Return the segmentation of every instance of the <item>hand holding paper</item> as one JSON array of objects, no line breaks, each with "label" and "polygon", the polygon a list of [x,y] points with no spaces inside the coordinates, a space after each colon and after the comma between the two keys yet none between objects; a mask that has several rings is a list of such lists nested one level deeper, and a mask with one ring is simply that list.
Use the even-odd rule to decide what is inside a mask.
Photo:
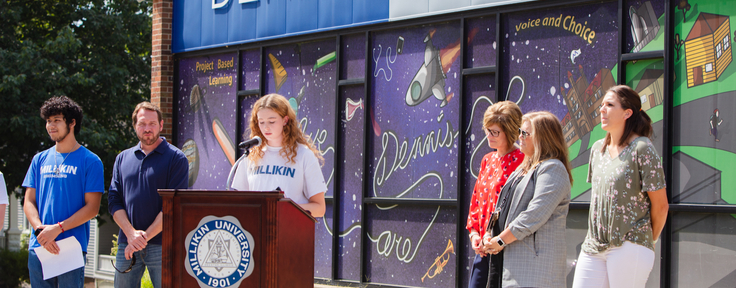
[{"label": "hand holding paper", "polygon": [[61,229],[55,225],[42,225],[38,228],[43,230],[36,236],[37,242],[49,252],[53,254],[59,254],[59,248],[55,240],[57,236],[61,233]]},{"label": "hand holding paper", "polygon": [[44,280],[49,279],[84,266],[84,259],[81,245],[75,237],[69,237],[55,242],[55,246],[58,248],[57,254],[53,254],[45,249],[44,247],[39,247],[34,249],[42,266]]}]

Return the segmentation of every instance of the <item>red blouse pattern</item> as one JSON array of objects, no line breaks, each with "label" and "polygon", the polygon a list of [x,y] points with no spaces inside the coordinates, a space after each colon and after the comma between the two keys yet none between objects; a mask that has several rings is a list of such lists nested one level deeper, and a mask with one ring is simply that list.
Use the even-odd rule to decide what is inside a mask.
[{"label": "red blouse pattern", "polygon": [[485,155],[481,163],[481,168],[475,185],[470,203],[469,213],[466,228],[469,232],[474,229],[483,235],[489,215],[493,212],[503,186],[512,172],[520,165],[524,158],[524,155],[518,148],[499,158],[495,151]]}]

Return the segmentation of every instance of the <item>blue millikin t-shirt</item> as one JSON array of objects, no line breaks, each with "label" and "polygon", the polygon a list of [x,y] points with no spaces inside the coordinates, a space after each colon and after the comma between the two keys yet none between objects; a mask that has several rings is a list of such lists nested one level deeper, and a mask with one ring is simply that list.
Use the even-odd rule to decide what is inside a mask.
[{"label": "blue millikin t-shirt", "polygon": [[[22,186],[36,189],[36,204],[41,222],[45,225],[52,225],[65,220],[85,206],[85,193],[104,193],[104,182],[103,165],[99,157],[83,146],[70,153],[58,153],[54,146],[35,155],[24,180]],[[82,250],[86,252],[89,238],[90,225],[88,220],[86,223],[72,229],[63,229],[66,231],[57,236],[56,241],[73,236],[80,242]],[[29,250],[40,247],[35,236],[31,234],[29,246]],[[59,165],[59,174],[54,173]]]}]

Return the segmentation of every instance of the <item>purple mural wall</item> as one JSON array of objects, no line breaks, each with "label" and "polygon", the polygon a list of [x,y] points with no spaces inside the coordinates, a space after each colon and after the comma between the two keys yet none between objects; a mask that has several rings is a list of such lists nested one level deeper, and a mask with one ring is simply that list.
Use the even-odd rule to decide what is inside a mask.
[{"label": "purple mural wall", "polygon": [[181,59],[178,64],[178,78],[175,84],[175,90],[179,100],[176,104],[178,119],[175,125],[177,133],[177,140],[176,145],[181,148],[188,158],[189,168],[190,187],[198,189],[225,189],[226,183],[229,171],[237,157],[235,142],[239,138],[236,134],[236,112],[237,76],[238,58],[237,53]]},{"label": "purple mural wall", "polygon": [[[459,119],[461,71],[460,48],[462,39],[459,21],[440,24],[378,32],[371,35],[371,102],[369,106],[370,123],[368,156],[370,189],[366,197],[440,199],[457,199],[459,166],[458,143],[460,124]],[[366,276],[374,282],[427,287],[445,287],[454,284],[456,228],[457,211],[454,207],[434,206],[383,205],[373,204],[366,207],[366,255],[364,261]],[[444,257],[447,262],[435,263],[438,256]],[[443,264],[439,273],[435,271],[437,264]]]}]

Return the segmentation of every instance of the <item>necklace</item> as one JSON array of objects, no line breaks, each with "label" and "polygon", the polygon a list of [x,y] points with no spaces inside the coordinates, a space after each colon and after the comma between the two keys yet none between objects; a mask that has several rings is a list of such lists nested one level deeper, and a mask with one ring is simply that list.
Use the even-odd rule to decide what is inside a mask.
[{"label": "necklace", "polygon": [[[69,156],[70,155],[81,145],[77,143],[73,148],[63,159],[60,165],[57,165],[57,157],[54,157],[55,162],[55,166],[56,166],[54,171],[55,175],[59,176],[61,173],[61,166]],[[61,153],[57,150],[55,148],[55,150],[61,157]]]}]

